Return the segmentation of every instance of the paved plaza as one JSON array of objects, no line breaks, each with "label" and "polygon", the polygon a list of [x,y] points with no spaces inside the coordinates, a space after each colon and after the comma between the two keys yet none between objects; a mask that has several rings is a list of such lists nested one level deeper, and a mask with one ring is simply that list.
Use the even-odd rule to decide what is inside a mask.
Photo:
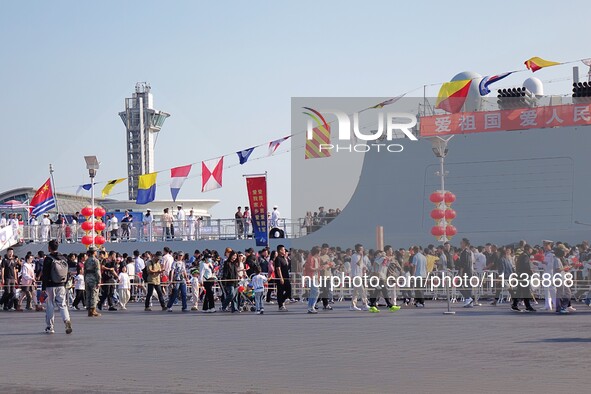
[{"label": "paved plaza", "polygon": [[462,309],[460,304],[454,304],[455,316],[444,316],[445,302],[428,302],[425,309],[406,308],[394,313],[383,310],[378,314],[348,311],[348,302],[336,303],[334,311],[308,315],[304,303],[289,304],[290,312],[278,313],[275,305],[268,305],[265,315],[190,312],[144,312],[141,305],[131,303],[128,311],[106,312],[98,319],[87,318],[84,311],[72,311],[74,333],[66,336],[62,324],[56,324],[55,335],[43,334],[45,314],[32,312],[21,313],[13,312],[0,313],[0,339],[1,359],[0,392],[205,392],[209,393],[308,392],[476,393],[519,392],[523,393],[588,392],[587,374],[589,361],[591,309],[579,303],[577,313],[564,316],[541,312],[531,314],[510,312],[508,304]]}]

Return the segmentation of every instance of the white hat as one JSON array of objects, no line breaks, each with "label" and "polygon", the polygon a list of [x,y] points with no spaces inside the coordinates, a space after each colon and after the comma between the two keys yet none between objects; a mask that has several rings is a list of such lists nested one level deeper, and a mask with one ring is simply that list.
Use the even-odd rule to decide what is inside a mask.
[{"label": "white hat", "polygon": [[273,209],[278,209],[278,207],[276,204],[274,207],[273,205]]}]

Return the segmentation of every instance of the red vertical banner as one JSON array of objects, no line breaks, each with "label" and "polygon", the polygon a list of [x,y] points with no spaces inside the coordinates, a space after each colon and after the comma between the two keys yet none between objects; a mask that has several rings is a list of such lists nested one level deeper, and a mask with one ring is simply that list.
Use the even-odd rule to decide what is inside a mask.
[{"label": "red vertical banner", "polygon": [[256,246],[268,246],[268,233],[267,210],[267,189],[266,176],[247,176],[246,179],[247,187],[247,191],[251,208],[252,215],[253,235],[256,241]]}]

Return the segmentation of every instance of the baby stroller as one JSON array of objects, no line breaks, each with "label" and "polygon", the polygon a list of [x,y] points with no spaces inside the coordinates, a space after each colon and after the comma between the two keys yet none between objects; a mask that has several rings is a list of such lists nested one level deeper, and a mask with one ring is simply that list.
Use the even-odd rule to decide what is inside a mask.
[{"label": "baby stroller", "polygon": [[254,290],[250,285],[248,279],[242,279],[239,283],[239,285],[237,289],[239,294],[240,300],[239,300],[242,310],[246,311],[250,310],[252,312],[256,311],[254,296]]}]

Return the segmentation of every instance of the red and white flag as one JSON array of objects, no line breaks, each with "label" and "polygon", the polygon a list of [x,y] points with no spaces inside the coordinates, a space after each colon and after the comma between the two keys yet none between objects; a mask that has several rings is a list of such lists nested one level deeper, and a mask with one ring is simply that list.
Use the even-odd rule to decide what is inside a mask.
[{"label": "red and white flag", "polygon": [[187,178],[193,165],[187,165],[185,166],[177,167],[171,169],[171,185],[170,185],[173,201],[176,201],[177,196],[184,182]]},{"label": "red and white flag", "polygon": [[223,160],[223,155],[222,157],[215,159],[204,161],[202,163],[202,192],[204,192],[220,188],[222,187]]},{"label": "red and white flag", "polygon": [[269,144],[269,149],[268,156],[269,156],[273,155],[281,143],[290,138],[289,137],[289,136],[276,140],[272,141]]}]

